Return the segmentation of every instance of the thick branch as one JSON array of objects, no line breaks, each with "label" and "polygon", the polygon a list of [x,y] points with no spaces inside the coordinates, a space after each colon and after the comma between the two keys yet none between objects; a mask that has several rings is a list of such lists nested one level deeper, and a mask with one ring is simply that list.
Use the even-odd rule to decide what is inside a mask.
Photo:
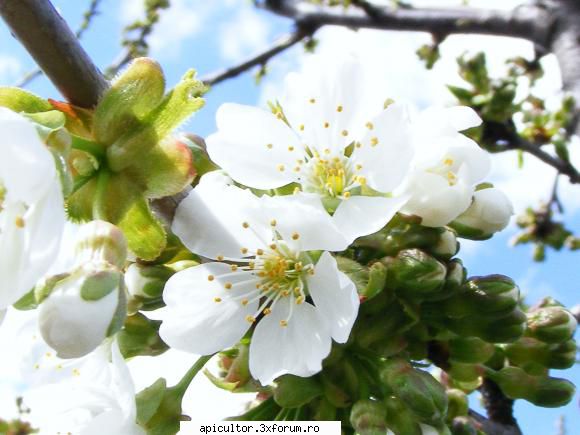
[{"label": "thick branch", "polygon": [[0,14],[11,29],[12,33],[24,46],[45,73],[68,101],[80,107],[90,107],[95,106],[108,84],[100,72],[78,42],[76,37],[48,0],[0,0]]},{"label": "thick branch", "polygon": [[551,13],[545,9],[537,6],[522,6],[511,11],[487,10],[464,7],[450,8],[427,9],[380,7],[373,7],[372,13],[361,8],[351,7],[347,9],[316,5],[302,1],[284,0],[265,0],[260,6],[277,14],[317,26],[328,25],[339,25],[357,29],[362,28],[370,28],[388,30],[422,31],[444,36],[451,34],[483,34],[516,37],[529,40],[541,46],[547,46],[553,21]]},{"label": "thick branch", "polygon": [[297,30],[289,34],[282,37],[273,44],[267,49],[235,66],[207,75],[201,79],[204,83],[211,86],[221,82],[227,79],[235,77],[252,68],[252,67],[264,64],[273,57],[291,47],[313,33],[316,29],[312,27],[299,26]]}]

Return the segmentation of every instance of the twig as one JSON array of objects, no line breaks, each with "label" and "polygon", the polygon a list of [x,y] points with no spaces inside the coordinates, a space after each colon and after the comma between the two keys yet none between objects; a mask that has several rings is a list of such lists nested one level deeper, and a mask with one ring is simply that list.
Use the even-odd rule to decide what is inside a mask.
[{"label": "twig", "polygon": [[89,108],[94,106],[108,86],[107,82],[79,43],[76,37],[48,0],[0,0],[0,14],[11,29],[12,34],[21,42],[40,67],[69,102],[78,106]]},{"label": "twig", "polygon": [[211,86],[221,82],[227,79],[235,77],[252,68],[252,67],[265,64],[268,60],[306,38],[314,33],[315,28],[309,27],[299,26],[295,31],[280,38],[267,49],[232,67],[213,73],[201,78],[204,83]]},{"label": "twig", "polygon": [[[101,0],[91,0],[89,7],[83,15],[83,20],[81,24],[75,33],[77,39],[81,39],[86,30],[87,30],[92,22],[92,20],[98,13],[98,7]],[[37,68],[28,72],[17,82],[12,86],[19,87],[24,87],[37,78],[43,74],[41,69]]]},{"label": "twig", "polygon": [[548,208],[554,205],[559,213],[564,213],[564,210],[562,202],[560,200],[558,193],[558,185],[560,173],[557,173],[554,179],[553,185],[551,193],[548,204]]},{"label": "twig", "polygon": [[518,426],[517,422],[513,415],[513,406],[514,400],[507,398],[503,393],[497,384],[488,378],[484,378],[479,390],[482,395],[484,407],[486,408],[488,419],[495,423],[503,426],[505,432],[499,432],[501,433],[517,435],[522,435],[521,431]]},{"label": "twig", "polygon": [[508,11],[479,9],[463,7],[430,9],[426,8],[403,8],[381,7],[363,2],[356,2],[361,7],[344,9],[312,4],[304,1],[282,0],[264,0],[257,5],[274,13],[318,26],[329,25],[339,25],[355,29],[368,28],[392,30],[423,31],[440,35],[459,34],[480,34],[516,37],[529,40],[542,47],[548,47],[554,19],[550,11],[538,6],[531,5]]}]

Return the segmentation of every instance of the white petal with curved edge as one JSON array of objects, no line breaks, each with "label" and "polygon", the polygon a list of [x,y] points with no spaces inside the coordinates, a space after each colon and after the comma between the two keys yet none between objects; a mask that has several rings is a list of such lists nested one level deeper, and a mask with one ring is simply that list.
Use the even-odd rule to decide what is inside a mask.
[{"label": "white petal with curved edge", "polygon": [[[172,230],[191,251],[200,255],[211,258],[216,258],[220,255],[227,257],[239,258],[244,256],[241,251],[243,247],[253,251],[268,244],[272,237],[269,223],[263,215],[258,198],[248,190],[244,190],[232,185],[226,184],[228,178],[217,172],[210,172],[202,177],[199,183],[178,206],[175,215],[172,226]],[[252,228],[244,228],[244,222]]]},{"label": "white petal with curved edge", "polygon": [[420,216],[422,220],[421,224],[425,226],[437,227],[446,225],[469,207],[474,189],[474,187],[466,184],[460,179],[454,186],[450,186],[447,181],[439,175],[425,172],[416,175],[411,186],[410,185],[409,191],[412,196],[402,209],[403,212]]},{"label": "white petal with curved edge", "polygon": [[299,133],[304,143],[322,153],[324,149],[328,149],[341,152],[355,137],[357,116],[360,112],[360,87],[362,83],[360,66],[354,57],[338,59],[327,57],[316,57],[306,64],[304,72],[298,73],[291,73],[286,78],[284,96],[281,101],[284,112],[293,129]]},{"label": "white petal with curved edge", "polygon": [[413,122],[414,126],[413,130],[416,134],[419,140],[441,136],[451,136],[461,131],[480,125],[482,121],[475,111],[469,107],[465,106],[457,106],[448,108],[439,108],[437,107],[429,108],[420,113]]},{"label": "white petal with curved edge", "polygon": [[346,200],[342,201],[331,219],[342,234],[347,240],[348,244],[352,243],[356,238],[374,233],[382,229],[404,205],[408,201],[409,195],[400,196],[392,198],[361,196],[352,196]]},{"label": "white petal with curved edge", "polygon": [[[222,263],[207,263],[178,272],[167,281],[164,292],[164,300],[167,305],[161,312],[163,322],[160,328],[160,335],[165,342],[177,349],[199,354],[207,355],[231,346],[241,339],[250,326],[245,316],[254,316],[258,308],[258,301],[247,297],[249,301],[246,305],[241,304],[245,294],[256,294],[257,276],[242,272],[232,273],[230,266]],[[228,283],[232,284],[232,289],[225,289]],[[217,303],[215,298],[220,298]]]},{"label": "white petal with curved edge", "polygon": [[343,343],[347,341],[357,316],[360,303],[356,288],[354,284],[345,274],[338,270],[336,260],[328,252],[324,252],[315,267],[315,273],[307,278],[308,288],[317,309],[325,319],[330,327],[332,338],[339,343]]},{"label": "white petal with curved edge", "polygon": [[489,154],[478,146],[474,141],[464,136],[458,135],[450,144],[448,150],[448,154],[463,165],[465,165],[469,170],[466,174],[466,182],[472,184],[476,184],[482,181],[489,173],[491,169],[491,160]]},{"label": "white petal with curved edge", "polygon": [[42,142],[33,123],[22,116],[5,108],[0,108],[0,127],[2,131],[2,147],[3,157],[0,161],[0,179],[4,184],[7,191],[7,200],[17,199],[32,202],[36,201],[38,197],[43,195],[50,183],[47,181],[54,179],[56,175],[53,157],[48,149]]},{"label": "white petal with curved edge", "polygon": [[288,245],[299,251],[318,250],[341,251],[347,248],[349,243],[334,223],[332,217],[326,212],[317,194],[299,193],[295,195],[268,197],[263,197],[264,205],[264,213],[276,221],[276,229]]},{"label": "white petal with curved edge", "polygon": [[[292,297],[279,300],[272,312],[260,320],[254,332],[251,343],[249,363],[252,376],[260,381],[263,386],[269,384],[276,378],[284,374],[290,374],[305,377],[318,373],[322,368],[322,360],[329,354],[331,346],[330,332],[325,321],[314,307],[308,303],[297,305]],[[280,321],[288,319],[289,309],[293,309],[292,316],[285,327],[280,325]]]},{"label": "white petal with curved edge", "polygon": [[219,108],[216,117],[218,132],[211,135],[206,140],[208,152],[212,160],[227,172],[233,179],[247,186],[262,189],[276,188],[288,184],[296,179],[296,173],[292,171],[297,159],[303,158],[304,152],[297,135],[284,122],[271,113],[254,107],[230,103],[226,103]]},{"label": "white petal with curved edge", "polygon": [[369,186],[378,191],[386,193],[392,191],[399,186],[408,172],[413,154],[412,138],[408,116],[407,109],[404,105],[395,103],[391,105],[372,120],[364,135],[360,141],[360,148],[355,147],[351,158],[354,163],[361,165],[361,169],[356,173],[365,177]]}]

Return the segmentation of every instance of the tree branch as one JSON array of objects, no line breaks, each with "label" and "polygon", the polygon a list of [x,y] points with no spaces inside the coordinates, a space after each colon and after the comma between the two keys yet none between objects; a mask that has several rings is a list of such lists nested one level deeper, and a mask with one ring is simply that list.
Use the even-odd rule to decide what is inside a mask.
[{"label": "tree branch", "polygon": [[78,106],[88,108],[96,105],[101,95],[108,88],[108,83],[78,42],[76,37],[48,0],[0,0],[0,14],[11,29],[13,35],[21,42],[37,63],[67,100]]},{"label": "tree branch", "polygon": [[201,78],[204,83],[211,86],[219,83],[227,79],[235,77],[252,68],[252,67],[264,64],[273,57],[291,47],[305,38],[312,35],[317,28],[310,26],[304,26],[298,25],[295,31],[280,38],[267,49],[235,66],[213,73]]},{"label": "tree branch", "polygon": [[[98,13],[98,7],[101,0],[91,0],[90,4],[87,10],[83,15],[83,20],[81,24],[75,33],[76,39],[80,39],[89,27],[93,19]],[[17,87],[24,87],[37,78],[43,74],[42,69],[37,68],[32,70],[27,73],[17,82],[12,86]]]},{"label": "tree branch", "polygon": [[[515,37],[525,39],[546,48],[550,40],[551,29],[554,21],[551,13],[544,8],[532,5],[518,7],[512,11],[488,10],[464,7],[431,9],[382,7],[370,5],[346,9],[312,4],[303,1],[283,0],[263,0],[258,6],[277,14],[303,22],[307,22],[319,27],[325,25],[339,25],[356,29],[365,28],[388,30],[422,31],[443,36],[451,34],[479,34]],[[366,2],[357,2],[362,6]]]}]

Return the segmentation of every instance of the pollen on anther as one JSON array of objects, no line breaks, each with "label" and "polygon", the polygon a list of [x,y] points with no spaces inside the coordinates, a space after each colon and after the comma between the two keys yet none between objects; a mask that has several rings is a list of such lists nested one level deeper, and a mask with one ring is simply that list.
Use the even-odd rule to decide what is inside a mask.
[{"label": "pollen on anther", "polygon": [[232,288],[232,284],[231,282],[227,282],[224,284],[224,288],[229,290],[230,289]]},{"label": "pollen on anther", "polygon": [[212,275],[208,275],[207,279],[209,280],[207,281],[212,281],[216,278]]},{"label": "pollen on anther", "polygon": [[366,178],[362,176],[358,176],[357,179],[357,181],[360,183],[358,184],[365,185],[366,183]]},{"label": "pollen on anther", "polygon": [[238,267],[238,266],[234,264],[230,266],[231,271],[237,271]]},{"label": "pollen on anther", "polygon": [[449,166],[453,165],[454,162],[453,159],[449,158],[447,158],[442,162],[446,165]]},{"label": "pollen on anther", "polygon": [[286,327],[288,326],[288,322],[285,320],[280,320],[280,322],[279,323],[281,327]]},{"label": "pollen on anther", "polygon": [[275,243],[273,243],[269,245],[269,248],[273,250],[276,250],[277,246]]},{"label": "pollen on anther", "polygon": [[342,105],[338,105],[336,109],[338,111],[336,112],[341,112],[343,111],[343,107]]},{"label": "pollen on anther", "polygon": [[257,248],[256,254],[259,256],[263,255],[264,253],[263,249],[259,248],[258,250]]},{"label": "pollen on anther", "polygon": [[224,260],[224,256],[223,255],[219,255],[216,257],[217,261],[222,261]]},{"label": "pollen on anther", "polygon": [[299,233],[295,232],[294,232],[291,237],[292,237],[293,240],[298,240],[300,237]]},{"label": "pollen on anther", "polygon": [[215,297],[214,300],[214,302],[218,303],[222,301],[223,300],[219,297]]},{"label": "pollen on anther", "polygon": [[277,221],[274,219],[273,218],[270,222],[270,224],[273,228],[274,227],[277,225]]},{"label": "pollen on anther", "polygon": [[374,126],[372,122],[368,122],[365,124],[368,129],[371,130],[375,127]]},{"label": "pollen on anther", "polygon": [[347,191],[343,193],[343,197],[346,199],[350,198],[351,197],[351,193],[348,191]]},{"label": "pollen on anther", "polygon": [[285,170],[285,166],[281,164],[277,165],[277,170],[281,172],[283,172]]},{"label": "pollen on anther", "polygon": [[316,99],[314,98],[310,98],[309,101],[312,105],[313,104],[316,102]]},{"label": "pollen on anther", "polygon": [[356,142],[355,145],[356,148],[361,148],[362,146],[363,145],[359,142]]},{"label": "pollen on anther", "polygon": [[265,146],[269,149],[272,149],[273,148],[273,144],[270,143]]},{"label": "pollen on anther", "polygon": [[306,299],[302,296],[301,296],[297,298],[296,299],[296,303],[297,305],[301,305],[304,301]]},{"label": "pollen on anther", "polygon": [[305,127],[304,124],[300,124],[299,126],[299,130],[302,131],[304,131]]},{"label": "pollen on anther", "polygon": [[379,142],[378,138],[376,137],[372,137],[370,141],[371,142],[371,146],[376,146]]},{"label": "pollen on anther", "polygon": [[329,128],[330,125],[329,122],[324,122],[323,127],[325,128]]},{"label": "pollen on anther", "polygon": [[240,250],[242,254],[247,254],[248,252],[248,248],[242,247]]},{"label": "pollen on anther", "polygon": [[342,136],[348,136],[348,131],[346,130],[344,130],[341,132]]},{"label": "pollen on anther", "polygon": [[24,219],[20,216],[17,216],[15,220],[15,223],[16,227],[20,228],[24,228],[25,224],[25,223]]},{"label": "pollen on anther", "polygon": [[269,308],[265,308],[263,311],[263,314],[266,315],[272,314],[270,313],[272,312],[271,308],[267,307]]},{"label": "pollen on anther", "polygon": [[356,170],[358,171],[362,169],[364,167],[360,164],[357,164],[355,167]]},{"label": "pollen on anther", "polygon": [[249,303],[249,300],[247,299],[243,299],[241,302],[242,305],[245,306]]},{"label": "pollen on anther", "polygon": [[294,152],[294,147],[293,146],[289,146],[288,149],[288,151],[292,152],[293,150]]},{"label": "pollen on anther", "polygon": [[79,370],[75,368],[75,369],[72,370],[72,374],[75,376],[80,376],[80,372]]},{"label": "pollen on anther", "polygon": [[247,315],[244,319],[250,323],[252,323],[256,322],[256,321],[255,317],[251,316],[252,315]]},{"label": "pollen on anther", "polygon": [[248,222],[243,222],[242,224],[243,228],[247,229],[250,226]]}]

